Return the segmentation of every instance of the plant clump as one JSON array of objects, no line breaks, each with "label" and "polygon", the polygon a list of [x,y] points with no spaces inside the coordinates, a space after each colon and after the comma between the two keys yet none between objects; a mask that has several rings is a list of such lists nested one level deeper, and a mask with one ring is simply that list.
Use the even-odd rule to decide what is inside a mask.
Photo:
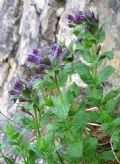
[{"label": "plant clump", "polygon": [[[47,164],[83,164],[120,163],[120,119],[119,115],[120,95],[120,88],[114,89],[111,88],[106,94],[104,91],[104,84],[114,72],[114,68],[112,66],[108,65],[103,68],[101,66],[105,59],[109,60],[113,58],[113,51],[101,52],[101,45],[105,38],[104,26],[99,24],[99,18],[94,12],[87,10],[83,11],[77,11],[74,15],[68,14],[68,26],[72,28],[73,33],[77,38],[72,40],[68,47],[64,43],[60,44],[56,43],[51,46],[47,46],[42,43],[39,48],[33,49],[32,53],[27,56],[26,61],[27,64],[30,69],[35,68],[39,71],[29,80],[25,82],[21,80],[17,82],[9,92],[11,99],[18,103],[18,110],[22,111],[21,115],[16,114],[16,122],[19,122],[21,126],[19,131],[15,128],[13,124],[6,125],[5,129],[3,130],[7,138],[5,143],[1,143],[0,150],[1,148],[1,155],[7,163],[12,164],[14,160],[4,155],[4,149],[10,145],[13,153],[16,157],[21,156],[24,164],[35,164],[41,159]],[[78,74],[81,80],[87,85],[85,89],[79,87],[75,82],[65,88],[69,76],[69,78],[74,74]],[[25,140],[25,133],[29,132],[33,132],[34,136],[34,140]],[[78,60],[76,60],[76,56],[78,56]],[[84,60],[80,60],[81,57]],[[84,91],[84,96],[82,95]]]}]

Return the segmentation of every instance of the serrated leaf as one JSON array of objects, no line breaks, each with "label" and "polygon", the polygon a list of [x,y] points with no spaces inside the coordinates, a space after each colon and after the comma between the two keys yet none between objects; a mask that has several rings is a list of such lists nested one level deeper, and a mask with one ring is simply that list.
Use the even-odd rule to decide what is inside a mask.
[{"label": "serrated leaf", "polygon": [[114,125],[112,126],[116,126],[115,127],[120,125],[120,117],[119,117],[115,119],[114,119],[112,123]]},{"label": "serrated leaf", "polygon": [[105,58],[112,59],[113,57],[113,52],[111,51],[107,51],[109,52],[105,52],[98,57],[98,60],[103,60]]},{"label": "serrated leaf", "polygon": [[94,61],[94,56],[92,56],[90,52],[86,49],[84,48],[86,47],[82,47],[80,50],[80,54],[83,58],[83,59],[89,63],[93,63]]},{"label": "serrated leaf", "polygon": [[46,106],[51,106],[49,107],[54,106],[52,99],[49,97],[50,98],[45,98],[44,101]]},{"label": "serrated leaf", "polygon": [[100,27],[96,35],[96,40],[98,43],[102,43],[105,39],[105,31],[103,27]]},{"label": "serrated leaf", "polygon": [[71,158],[81,158],[83,155],[83,142],[81,141],[73,143],[71,143],[70,146],[69,144],[67,149],[69,156],[70,154]]},{"label": "serrated leaf", "polygon": [[89,119],[89,114],[88,113],[84,111],[82,111],[78,112],[75,116],[75,117],[72,122],[72,126],[73,130],[77,131],[80,130],[81,131],[82,129],[83,131],[86,126],[86,124]]},{"label": "serrated leaf", "polygon": [[108,93],[107,94],[104,98],[104,99],[102,100],[107,101],[116,97],[120,94],[120,89],[119,88],[115,90],[113,90]]},{"label": "serrated leaf", "polygon": [[34,108],[34,103],[32,102],[24,102],[22,103],[17,107],[25,108],[23,109],[25,109],[29,111],[30,110],[31,112]]},{"label": "serrated leaf", "polygon": [[110,99],[110,100],[106,102],[105,107],[105,111],[108,111],[106,112],[111,113],[115,107],[117,102],[116,100],[112,99]]},{"label": "serrated leaf", "polygon": [[96,88],[96,94],[94,94],[94,88],[90,86],[90,88],[89,86],[86,90],[86,95],[88,98],[92,98],[93,97],[97,99],[101,99],[103,96],[103,89],[101,88]]},{"label": "serrated leaf", "polygon": [[85,40],[92,41],[96,40],[95,39],[94,35],[93,35],[89,32],[84,32],[86,33],[81,33],[80,37]]},{"label": "serrated leaf", "polygon": [[50,111],[45,112],[41,120],[41,126],[43,126],[47,124],[48,124],[49,120],[50,119],[54,119],[56,117],[53,113],[53,112],[49,110]]},{"label": "serrated leaf", "polygon": [[70,88],[70,90],[74,95],[74,97],[78,96],[80,93],[80,88],[76,85],[78,84],[74,83],[70,86],[69,90]]},{"label": "serrated leaf", "polygon": [[76,26],[73,32],[75,36],[79,36],[80,34],[85,32],[85,30],[84,25],[79,25],[77,26]]},{"label": "serrated leaf", "polygon": [[82,80],[87,84],[93,84],[94,82],[94,80],[90,72],[90,70],[88,66],[82,63],[78,63],[80,62],[76,63],[75,70],[75,72],[79,74]]},{"label": "serrated leaf", "polygon": [[91,97],[90,99],[89,97],[87,103],[93,106],[95,106],[99,108],[101,104],[101,99],[98,99],[94,97]]},{"label": "serrated leaf", "polygon": [[114,71],[114,68],[113,67],[109,65],[110,66],[106,66],[99,74],[97,78],[97,84],[100,84],[107,80],[111,75]]},{"label": "serrated leaf", "polygon": [[72,72],[71,68],[71,64],[67,64],[66,66],[61,69],[59,76],[59,85],[60,87],[64,85],[66,82],[68,77],[71,73]]},{"label": "serrated leaf", "polygon": [[20,115],[20,116],[17,117],[18,120],[22,122],[22,124],[26,126],[26,128],[33,129],[34,129],[34,127],[33,123],[31,119],[25,116]]},{"label": "serrated leaf", "polygon": [[21,150],[20,150],[19,146],[14,146],[12,149],[13,154],[16,154],[14,155],[19,156],[21,154]]},{"label": "serrated leaf", "polygon": [[100,158],[108,161],[115,160],[115,158],[113,154],[112,150],[108,150],[110,151],[105,151],[100,154]]},{"label": "serrated leaf", "polygon": [[52,97],[53,105],[54,103],[53,111],[58,118],[65,119],[67,118],[70,106],[71,105],[68,100],[66,93],[62,94],[60,96],[56,97]]},{"label": "serrated leaf", "polygon": [[91,158],[90,157],[92,158],[94,156],[98,143],[98,139],[94,137],[91,137],[87,139],[85,143],[84,152],[86,157],[89,158],[87,157]]}]

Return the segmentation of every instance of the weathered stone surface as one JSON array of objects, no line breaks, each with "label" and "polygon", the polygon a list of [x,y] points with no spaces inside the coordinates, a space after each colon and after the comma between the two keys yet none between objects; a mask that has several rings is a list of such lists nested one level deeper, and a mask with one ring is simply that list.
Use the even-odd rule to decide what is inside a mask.
[{"label": "weathered stone surface", "polygon": [[9,64],[7,63],[3,63],[1,64],[0,65],[0,87],[2,87],[4,82],[6,79],[8,75]]},{"label": "weathered stone surface", "polygon": [[55,42],[53,41],[55,41],[55,37],[56,25],[57,21],[56,10],[53,8],[49,6],[46,6],[41,15],[41,31],[44,38],[45,39],[51,41]]}]

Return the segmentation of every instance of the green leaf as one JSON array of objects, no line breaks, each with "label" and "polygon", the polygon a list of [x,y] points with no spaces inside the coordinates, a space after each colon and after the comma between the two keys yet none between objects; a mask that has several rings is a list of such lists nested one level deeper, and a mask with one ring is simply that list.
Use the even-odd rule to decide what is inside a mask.
[{"label": "green leaf", "polygon": [[78,131],[79,129],[79,131],[84,130],[84,129],[86,126],[86,124],[89,119],[89,114],[87,112],[83,111],[79,111],[75,116],[75,117],[72,122],[72,128],[74,131]]},{"label": "green leaf", "polygon": [[35,152],[34,151],[30,149],[29,152],[29,156],[27,160],[27,164],[36,164],[36,162],[35,162],[37,157]]},{"label": "green leaf", "polygon": [[93,106],[95,106],[99,108],[101,104],[101,99],[96,99],[98,98],[91,97],[90,99],[89,97],[87,103]]},{"label": "green leaf", "polygon": [[80,34],[85,32],[85,28],[84,25],[77,25],[74,30],[73,32],[75,36],[79,36]]},{"label": "green leaf", "polygon": [[31,119],[25,116],[20,115],[20,116],[17,117],[18,120],[22,122],[22,124],[26,126],[26,128],[30,129],[34,129],[34,127],[33,123]]},{"label": "green leaf", "polygon": [[52,97],[53,105],[54,103],[53,111],[58,118],[65,119],[67,118],[69,110],[71,104],[69,103],[68,98],[66,94],[67,93],[64,93],[59,96],[57,97]]},{"label": "green leaf", "polygon": [[75,72],[79,74],[82,80],[87,84],[93,84],[94,82],[94,80],[90,72],[90,68],[86,65],[82,63],[78,63],[80,62],[76,63],[75,70]]},{"label": "green leaf", "polygon": [[72,71],[71,68],[71,64],[68,64],[64,66],[61,70],[59,76],[59,85],[60,87],[64,85],[66,83],[68,76],[69,75],[70,75]]},{"label": "green leaf", "polygon": [[98,139],[94,137],[89,137],[91,138],[86,139],[84,150],[85,156],[88,158],[92,158],[93,157],[94,158],[95,153],[98,143]]},{"label": "green leaf", "polygon": [[9,144],[4,142],[3,144],[3,142],[1,143],[0,144],[0,149],[2,149],[6,148]]},{"label": "green leaf", "polygon": [[120,89],[119,88],[115,90],[113,90],[108,93],[107,94],[104,98],[104,99],[102,100],[107,101],[116,97],[120,94]]},{"label": "green leaf", "polygon": [[94,41],[95,39],[94,35],[93,35],[89,32],[84,32],[86,33],[82,33],[81,32],[80,37],[85,40],[92,41],[90,40]]},{"label": "green leaf", "polygon": [[102,43],[105,39],[105,31],[103,27],[100,27],[96,34],[96,40],[98,43]]},{"label": "green leaf", "polygon": [[92,54],[86,49],[84,48],[86,47],[81,47],[80,51],[80,55],[82,55],[83,59],[89,63],[93,63],[94,61],[94,56],[92,56]]},{"label": "green leaf", "polygon": [[86,95],[88,98],[92,98],[93,97],[97,99],[101,99],[103,96],[103,91],[102,87],[100,88],[101,87],[97,88],[96,89],[96,94],[94,94],[94,88],[90,86],[90,88],[89,86],[86,90]]},{"label": "green leaf", "polygon": [[25,97],[30,97],[31,91],[29,88],[25,88],[22,92],[22,95]]},{"label": "green leaf", "polygon": [[115,119],[114,119],[112,123],[114,125],[112,126],[116,126],[115,127],[120,125],[120,117],[119,117]]},{"label": "green leaf", "polygon": [[83,141],[78,141],[80,142],[76,142],[69,144],[67,149],[68,153],[71,157],[72,158],[81,158],[83,155]]},{"label": "green leaf", "polygon": [[45,98],[44,101],[46,106],[51,106],[49,107],[54,106],[52,99],[49,97],[50,98]]},{"label": "green leaf", "polygon": [[56,117],[55,114],[54,115],[52,111],[48,110],[49,111],[45,112],[41,120],[41,126],[47,125],[49,121],[49,119],[54,119]]},{"label": "green leaf", "polygon": [[74,97],[78,96],[80,93],[80,88],[76,85],[78,84],[74,83],[70,86],[69,90],[74,94]]},{"label": "green leaf", "polygon": [[14,153],[17,157],[18,156],[22,153],[19,147],[20,146],[14,146],[12,149],[13,155]]},{"label": "green leaf", "polygon": [[117,102],[116,100],[112,99],[110,99],[110,100],[106,102],[105,107],[105,111],[108,111],[106,112],[111,113],[115,107]]},{"label": "green leaf", "polygon": [[105,58],[112,59],[113,57],[113,52],[111,51],[107,51],[109,52],[105,52],[98,57],[99,59],[97,60],[103,60]]},{"label": "green leaf", "polygon": [[25,109],[29,111],[32,111],[34,108],[34,103],[32,102],[21,102],[19,106],[17,106]]},{"label": "green leaf", "polygon": [[109,65],[110,66],[106,66],[99,74],[97,78],[97,84],[100,84],[107,80],[111,75],[114,71],[114,68],[113,67]]},{"label": "green leaf", "polygon": [[5,130],[8,135],[13,135],[11,134],[15,133],[15,129],[10,125],[6,125],[6,129]]},{"label": "green leaf", "polygon": [[100,158],[108,161],[112,161],[116,159],[115,158],[111,150],[107,151],[105,151],[100,154]]}]

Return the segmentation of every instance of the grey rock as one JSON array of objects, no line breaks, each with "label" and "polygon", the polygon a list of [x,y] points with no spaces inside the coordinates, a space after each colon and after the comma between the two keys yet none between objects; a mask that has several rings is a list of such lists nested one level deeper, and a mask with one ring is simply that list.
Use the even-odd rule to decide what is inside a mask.
[{"label": "grey rock", "polygon": [[2,87],[8,75],[9,69],[8,71],[9,67],[9,64],[7,63],[4,63],[0,64],[0,87]]},{"label": "grey rock", "polygon": [[41,20],[41,31],[43,38],[49,41],[50,41],[54,42],[55,40],[55,33],[57,20],[56,11],[55,9],[49,6],[46,6],[43,11],[41,15],[40,22]]}]

